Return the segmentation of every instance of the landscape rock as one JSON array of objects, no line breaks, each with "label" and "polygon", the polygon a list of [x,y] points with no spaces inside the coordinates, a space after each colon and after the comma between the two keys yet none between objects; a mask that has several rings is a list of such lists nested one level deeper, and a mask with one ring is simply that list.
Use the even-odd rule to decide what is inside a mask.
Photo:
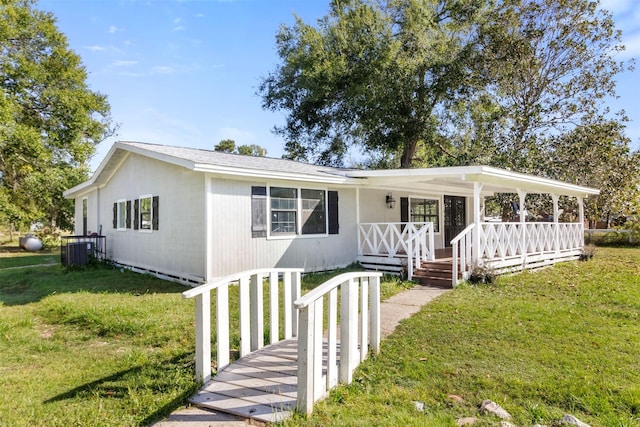
[{"label": "landscape rock", "polygon": [[511,415],[504,409],[496,403],[492,401],[487,399],[482,402],[480,409],[481,413],[489,413],[497,416],[503,419],[507,420],[511,419]]},{"label": "landscape rock", "polygon": [[589,427],[591,426],[581,421],[572,415],[564,415],[561,421],[563,423],[575,426],[582,427]]},{"label": "landscape rock", "polygon": [[458,403],[463,403],[464,401],[464,400],[461,396],[453,394],[448,394],[447,397],[448,399]]},{"label": "landscape rock", "polygon": [[515,425],[509,422],[505,421],[501,421],[500,423],[500,427],[516,427]]},{"label": "landscape rock", "polygon": [[425,406],[424,402],[416,401],[412,401],[412,404],[413,402],[415,406],[418,411],[423,412],[424,410],[424,406]]},{"label": "landscape rock", "polygon": [[457,420],[456,419],[456,424],[459,426],[471,425],[478,421],[478,418],[472,417],[468,417],[464,418],[461,418]]},{"label": "landscape rock", "polygon": [[545,425],[535,424],[533,427],[548,427]]}]

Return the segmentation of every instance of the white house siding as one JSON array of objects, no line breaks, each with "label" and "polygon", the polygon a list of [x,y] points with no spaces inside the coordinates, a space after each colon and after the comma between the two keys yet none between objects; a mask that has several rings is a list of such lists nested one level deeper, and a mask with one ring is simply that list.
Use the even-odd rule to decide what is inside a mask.
[{"label": "white house siding", "polygon": [[[356,200],[355,189],[335,188],[316,184],[296,182],[272,182],[232,181],[213,177],[211,183],[211,201],[209,222],[211,226],[211,268],[210,277],[220,277],[244,270],[267,267],[301,267],[308,271],[320,271],[347,265],[355,261],[357,253],[356,214]],[[339,203],[339,234],[317,236],[299,236],[283,238],[258,237],[253,239],[251,231],[251,186],[275,186],[273,185],[300,188],[312,188],[338,191]]]},{"label": "white house siding", "polygon": [[75,199],[74,220],[75,221],[74,228],[74,235],[83,235],[83,199],[87,198],[87,234],[99,233],[98,205],[99,195],[98,190],[94,189]]},{"label": "white house siding", "polygon": [[[439,200],[439,211],[440,225],[439,232],[434,234],[434,243],[437,249],[444,247],[444,234],[443,230],[444,224],[444,215],[443,194],[433,193],[422,193],[414,191],[391,191],[391,193],[396,202],[394,208],[388,208],[385,202],[386,196],[390,191],[385,190],[367,189],[360,189],[360,223],[401,223],[400,197],[414,197]],[[468,199],[467,201],[467,213],[469,210]]]},{"label": "white house siding", "polygon": [[[205,202],[204,179],[203,174],[134,154],[130,154],[105,186],[90,194],[89,206],[99,202],[99,209],[97,215],[102,226],[102,234],[106,236],[107,254],[108,258],[120,263],[171,275],[205,277],[205,239],[204,234]],[[150,231],[133,230],[133,201],[144,195],[159,196],[159,229]],[[120,199],[131,200],[131,228],[124,231],[117,231],[113,226],[113,204]],[[82,196],[76,199],[76,215],[81,214],[76,221],[76,228],[82,228]],[[97,218],[93,213],[89,218]]]}]

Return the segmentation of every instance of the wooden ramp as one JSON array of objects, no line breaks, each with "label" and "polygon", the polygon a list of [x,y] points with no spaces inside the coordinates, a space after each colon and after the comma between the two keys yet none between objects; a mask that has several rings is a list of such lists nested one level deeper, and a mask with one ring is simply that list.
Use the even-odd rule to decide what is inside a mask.
[{"label": "wooden ramp", "polygon": [[[298,367],[297,358],[298,343],[297,338],[292,338],[265,347],[237,360],[218,374],[195,395],[188,400],[197,406],[256,420],[265,423],[281,421],[291,416],[296,407],[297,393],[297,371]],[[324,356],[326,356],[326,343],[325,341]]]}]

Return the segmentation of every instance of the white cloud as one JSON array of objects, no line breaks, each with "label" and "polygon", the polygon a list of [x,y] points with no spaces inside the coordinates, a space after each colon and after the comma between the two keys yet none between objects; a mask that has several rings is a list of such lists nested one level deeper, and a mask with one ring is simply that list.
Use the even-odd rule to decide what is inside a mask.
[{"label": "white cloud", "polygon": [[119,31],[118,27],[111,25],[110,27],[109,25],[108,32],[112,34],[117,32],[118,31]]},{"label": "white cloud", "polygon": [[93,52],[105,51],[105,47],[97,45],[93,45],[91,46],[85,46],[85,48]]},{"label": "white cloud", "polygon": [[600,8],[607,10],[615,14],[627,11],[637,0],[601,0],[600,4]]},{"label": "white cloud", "polygon": [[130,66],[137,65],[138,61],[132,60],[120,60],[113,62],[111,65],[115,67],[125,67]]},{"label": "white cloud", "polygon": [[178,25],[173,28],[174,31],[184,31],[186,27]]},{"label": "white cloud", "polygon": [[625,46],[625,51],[618,55],[619,57],[626,58],[636,58],[640,57],[640,32],[629,36],[623,37],[623,43]]},{"label": "white cloud", "polygon": [[156,66],[151,69],[152,74],[173,74],[175,71],[174,67],[168,66]]}]

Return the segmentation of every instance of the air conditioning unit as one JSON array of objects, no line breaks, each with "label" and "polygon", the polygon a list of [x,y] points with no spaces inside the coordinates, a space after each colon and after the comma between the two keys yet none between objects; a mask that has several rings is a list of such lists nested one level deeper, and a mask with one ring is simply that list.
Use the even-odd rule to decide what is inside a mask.
[{"label": "air conditioning unit", "polygon": [[86,265],[89,260],[94,254],[94,242],[74,242],[72,243],[67,243],[66,253],[66,264],[67,266],[71,265],[80,266]]}]

